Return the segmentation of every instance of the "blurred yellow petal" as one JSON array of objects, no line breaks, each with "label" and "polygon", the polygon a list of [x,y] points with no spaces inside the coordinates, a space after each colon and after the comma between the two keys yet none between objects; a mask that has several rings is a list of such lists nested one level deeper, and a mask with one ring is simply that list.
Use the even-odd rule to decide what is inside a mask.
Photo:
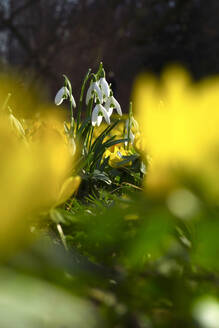
[{"label": "blurred yellow petal", "polygon": [[[25,143],[12,132],[10,122],[5,115],[1,115],[0,126],[0,153],[1,157],[0,166],[0,179],[1,183],[0,194],[0,213],[1,217],[0,226],[0,255],[7,255],[8,252],[15,250],[18,246],[23,244],[31,238],[28,219],[33,215],[39,214],[41,211],[48,210],[56,204],[58,199],[64,182],[71,175],[73,164],[73,158],[70,154],[64,139],[55,133],[51,133],[51,130],[45,128],[39,137],[29,143],[27,148]],[[62,202],[71,194],[66,185],[66,190],[63,189]],[[77,177],[72,190],[72,194],[78,186],[79,182]]]},{"label": "blurred yellow petal", "polygon": [[58,197],[56,205],[62,204],[63,203],[67,200],[74,194],[76,193],[79,187],[81,182],[81,178],[78,176],[74,176],[76,177],[70,177],[66,179],[61,188],[60,193]]},{"label": "blurred yellow petal", "polygon": [[219,158],[218,154],[219,138],[219,79],[215,78],[207,79],[199,83],[193,83],[186,71],[180,68],[172,68],[165,71],[160,81],[156,80],[153,76],[145,75],[141,75],[136,81],[134,88],[134,108],[140,127],[143,145],[142,146],[144,153],[152,158],[152,164],[149,166],[146,181],[147,188],[152,191],[159,192],[167,190],[180,182],[182,176],[198,177],[199,183],[204,193],[209,197],[217,199],[219,195],[219,188],[216,182],[219,177]]}]

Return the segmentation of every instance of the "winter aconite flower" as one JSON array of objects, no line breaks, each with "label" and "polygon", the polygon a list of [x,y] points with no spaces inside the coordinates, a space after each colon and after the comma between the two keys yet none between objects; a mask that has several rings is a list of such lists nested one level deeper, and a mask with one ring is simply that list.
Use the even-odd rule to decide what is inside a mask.
[{"label": "winter aconite flower", "polygon": [[92,124],[94,126],[99,126],[101,123],[104,116],[105,121],[109,124],[110,124],[110,116],[105,108],[100,104],[98,104],[94,107],[91,118]]},{"label": "winter aconite flower", "polygon": [[65,86],[61,88],[57,93],[55,97],[55,101],[54,99],[56,105],[58,106],[62,104],[63,100],[64,100],[69,98],[72,103],[72,104],[74,108],[76,107],[76,103],[74,98],[72,94],[71,95],[67,87]]},{"label": "winter aconite flower", "polygon": [[192,82],[187,72],[179,68],[173,68],[168,70],[163,74],[162,78],[159,82],[153,77],[147,75],[139,77],[135,84],[134,97],[135,112],[139,119],[139,123],[143,142],[143,147],[152,159],[152,163],[149,167],[146,182],[148,188],[159,193],[173,188],[179,184],[183,183],[183,177],[196,180],[206,195],[218,200],[219,192],[218,182],[219,174],[219,159],[218,155],[219,137],[219,82],[218,78],[211,78],[196,84]]},{"label": "winter aconite flower", "polygon": [[[115,168],[119,166],[125,166],[130,166],[132,162],[130,161],[125,162],[124,160],[129,156],[131,155],[131,153],[123,147],[119,147],[115,146],[111,151],[111,149],[107,149],[104,154],[104,158],[109,158],[109,164],[110,166]],[[122,165],[121,164],[123,162],[125,163]]]}]

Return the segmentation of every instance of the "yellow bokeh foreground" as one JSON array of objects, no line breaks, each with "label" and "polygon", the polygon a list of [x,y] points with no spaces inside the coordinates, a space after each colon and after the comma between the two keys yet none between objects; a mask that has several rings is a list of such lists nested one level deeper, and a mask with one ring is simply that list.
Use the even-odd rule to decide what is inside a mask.
[{"label": "yellow bokeh foreground", "polygon": [[218,202],[219,192],[219,186],[218,182],[219,176],[219,78],[210,78],[198,83],[193,83],[188,73],[184,70],[180,68],[175,67],[167,69],[159,80],[152,76],[144,74],[138,77],[135,83],[133,96],[134,100],[134,113],[140,125],[142,136],[143,149],[145,149],[145,154],[151,159],[146,178],[146,183],[147,189],[151,192],[160,193],[164,192],[177,185],[182,183],[182,177],[191,177],[195,178],[205,195],[211,199]]},{"label": "yellow bokeh foreground", "polygon": [[[53,130],[45,123],[45,129],[39,133],[37,137],[29,138],[19,133],[19,126],[16,132],[17,123],[12,124],[9,116],[5,114],[0,114],[0,152],[1,156],[0,167],[0,179],[1,183],[0,192],[0,252],[12,249],[22,243],[30,237],[27,221],[34,215],[47,211],[51,208],[67,200],[79,185],[80,181],[79,177],[72,177],[73,159],[70,153],[64,138]],[[51,125],[52,118],[50,117],[49,121]]]}]

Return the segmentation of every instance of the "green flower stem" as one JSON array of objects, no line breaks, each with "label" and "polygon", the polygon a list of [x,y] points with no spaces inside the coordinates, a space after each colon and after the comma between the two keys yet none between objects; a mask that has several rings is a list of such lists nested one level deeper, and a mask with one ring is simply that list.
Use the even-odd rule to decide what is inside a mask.
[{"label": "green flower stem", "polygon": [[79,104],[77,118],[77,131],[79,130],[79,126],[81,119],[81,115],[82,105],[84,93],[85,87],[88,80],[90,76],[91,69],[89,69],[83,81],[81,90]]},{"label": "green flower stem", "polygon": [[93,98],[91,98],[87,107],[86,117],[90,117],[91,118],[92,111],[93,105]]},{"label": "green flower stem", "polygon": [[104,75],[103,64],[104,63],[100,62],[97,74],[96,75],[98,80],[101,76],[103,76]]},{"label": "green flower stem", "polygon": [[63,74],[63,76],[65,80],[65,85],[68,89],[70,94],[70,116],[71,114],[70,120],[71,132],[71,136],[74,137],[74,122],[73,107],[73,103],[71,99],[72,97],[72,89],[70,80],[68,79],[66,75]]},{"label": "green flower stem", "polygon": [[86,137],[86,142],[85,144],[88,154],[91,146],[91,142],[90,138],[91,140],[91,135],[93,135],[93,129],[94,129],[92,125],[91,125],[89,129]]},{"label": "green flower stem", "polygon": [[89,143],[88,147],[88,151],[89,153],[91,149],[93,134],[94,128],[93,125],[90,131]]},{"label": "green flower stem", "polygon": [[128,129],[128,139],[127,150],[129,150],[130,140],[130,133],[131,125],[132,111],[132,102],[130,102],[129,110],[129,114]]}]

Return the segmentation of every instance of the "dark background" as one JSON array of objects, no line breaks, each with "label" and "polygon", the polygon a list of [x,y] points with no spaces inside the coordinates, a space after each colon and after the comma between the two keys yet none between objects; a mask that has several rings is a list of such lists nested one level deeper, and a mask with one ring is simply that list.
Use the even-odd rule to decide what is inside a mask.
[{"label": "dark background", "polygon": [[6,65],[15,67],[34,82],[39,81],[42,87],[48,91],[51,99],[63,82],[62,77],[63,72],[71,79],[74,93],[77,99],[82,79],[89,67],[96,69],[102,59],[108,75],[115,84],[117,92],[116,96],[123,106],[123,110],[127,109],[133,81],[138,72],[145,70],[159,73],[168,63],[177,62],[181,63],[192,72],[193,76],[198,79],[209,74],[219,73],[219,0],[213,0],[89,0],[0,0],[0,59],[2,70]]}]

